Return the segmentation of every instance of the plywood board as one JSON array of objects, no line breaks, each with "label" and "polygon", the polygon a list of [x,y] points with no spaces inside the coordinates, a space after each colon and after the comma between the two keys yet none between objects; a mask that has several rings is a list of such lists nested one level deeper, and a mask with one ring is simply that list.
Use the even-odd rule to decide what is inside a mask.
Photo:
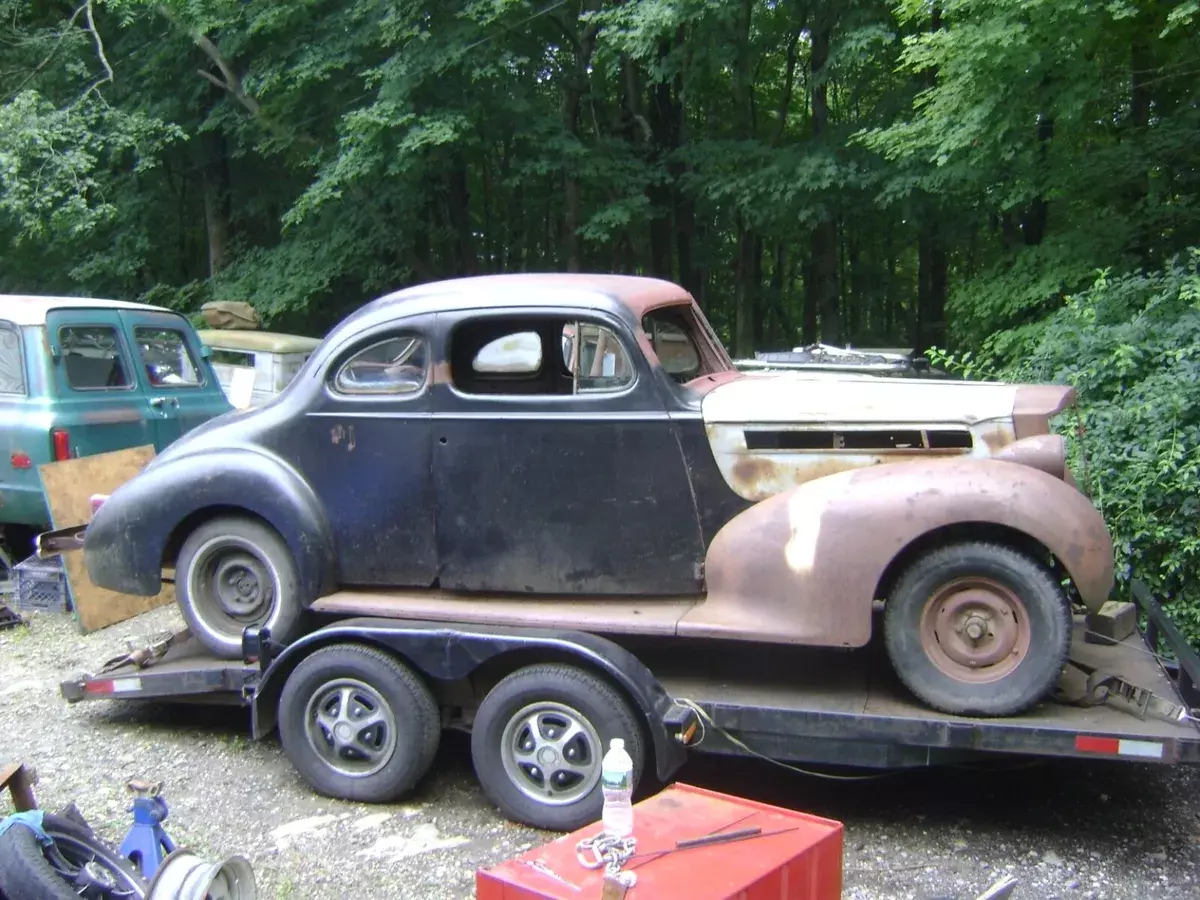
[{"label": "plywood board", "polygon": [[[90,497],[95,494],[108,494],[143,470],[155,454],[154,446],[144,446],[42,465],[39,469],[54,527],[61,528],[84,524],[90,520]],[[173,585],[165,585],[156,597],[143,597],[121,594],[98,587],[88,578],[82,550],[63,553],[64,568],[71,588],[76,617],[83,632],[91,632],[176,600]]]}]

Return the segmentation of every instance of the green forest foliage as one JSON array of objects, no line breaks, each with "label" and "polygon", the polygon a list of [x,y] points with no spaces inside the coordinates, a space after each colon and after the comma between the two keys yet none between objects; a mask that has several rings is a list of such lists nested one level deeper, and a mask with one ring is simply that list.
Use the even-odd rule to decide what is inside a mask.
[{"label": "green forest foliage", "polygon": [[950,347],[1009,377],[1068,379],[1079,387],[1091,486],[1114,528],[1124,561],[1161,589],[1189,598],[1182,614],[1200,637],[1200,569],[1196,562],[1196,257],[1200,236],[1200,2],[1109,0],[149,0],[0,0],[0,290],[139,298],[192,311],[209,298],[250,300],[271,327],[318,335],[372,297],[416,282],[471,273],[542,270],[627,271],[670,277],[692,290],[736,355],[821,340],[867,346]]}]

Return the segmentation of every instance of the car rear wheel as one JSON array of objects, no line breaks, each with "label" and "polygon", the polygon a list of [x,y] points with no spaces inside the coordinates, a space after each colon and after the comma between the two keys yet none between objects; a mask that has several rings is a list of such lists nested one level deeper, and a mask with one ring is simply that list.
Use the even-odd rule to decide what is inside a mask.
[{"label": "car rear wheel", "polygon": [[556,663],[521,668],[499,682],[484,698],[473,722],[471,745],[474,768],[485,794],[509,819],[552,831],[571,831],[600,819],[602,811],[601,762],[612,738],[622,738],[634,764],[635,789],[644,765],[643,741],[637,718],[624,698],[606,682],[579,668]]},{"label": "car rear wheel", "polygon": [[286,644],[301,634],[303,614],[299,577],[292,553],[280,535],[264,523],[246,517],[223,517],[204,523],[189,535],[181,549],[176,567],[176,592],[181,612],[192,634],[213,654],[224,659],[240,659],[242,631],[248,626],[269,627],[272,638]]},{"label": "car rear wheel", "polygon": [[441,726],[438,707],[427,686],[415,672],[384,652],[357,644],[338,644],[318,650],[301,662],[286,681],[279,703],[279,732],[286,755],[304,779],[320,794],[352,801],[374,803],[393,801],[413,788],[430,768],[440,742]]},{"label": "car rear wheel", "polygon": [[899,678],[920,699],[938,710],[959,715],[1008,716],[1024,711],[1043,699],[1058,683],[1070,646],[1072,623],[1068,599],[1047,568],[1029,555],[999,544],[971,542],[942,547],[917,559],[903,574],[885,605],[884,636],[888,654]]}]

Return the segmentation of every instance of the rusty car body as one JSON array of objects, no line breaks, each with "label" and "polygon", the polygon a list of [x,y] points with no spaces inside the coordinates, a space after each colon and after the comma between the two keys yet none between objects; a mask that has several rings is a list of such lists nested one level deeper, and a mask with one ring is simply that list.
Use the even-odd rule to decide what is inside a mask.
[{"label": "rusty car body", "polygon": [[550,623],[603,632],[858,648],[872,639],[876,601],[883,601],[887,649],[900,677],[924,702],[950,712],[1003,716],[1029,707],[1052,689],[1067,654],[1072,604],[1096,611],[1113,587],[1113,546],[1102,518],[1073,482],[1051,420],[1074,400],[1069,386],[970,383],[800,372],[749,375],[738,371],[692,297],[676,284],[637,276],[545,275],[471,277],[413,287],[371,302],[336,326],[276,400],[193,430],[102,504],[85,534],[88,574],[100,586],[135,594],[156,594],[164,566],[175,566],[179,601],[193,633],[217,656],[237,657],[243,627],[264,624],[284,643],[304,633],[306,610],[504,624]]}]

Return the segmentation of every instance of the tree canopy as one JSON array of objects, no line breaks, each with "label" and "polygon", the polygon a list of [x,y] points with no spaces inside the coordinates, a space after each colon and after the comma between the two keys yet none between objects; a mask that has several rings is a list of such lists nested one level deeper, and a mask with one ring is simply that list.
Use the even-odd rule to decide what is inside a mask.
[{"label": "tree canopy", "polygon": [[[1192,359],[1200,327],[1187,324],[1190,247],[1200,245],[1200,1],[1182,0],[282,0],[0,0],[0,291],[80,293],[142,299],[192,311],[209,298],[250,300],[272,327],[319,335],[364,301],[414,282],[473,273],[543,270],[631,271],[674,279],[693,292],[736,355],[814,341],[984,352],[998,371],[1017,372],[1034,353],[1042,377],[1076,378],[1079,303],[1100,302],[1116,347],[1153,339]],[[1197,408],[1147,404],[1162,413],[1160,433],[1197,440]],[[1165,387],[1150,368],[1139,382],[1156,397]],[[1145,310],[1174,309],[1176,331]],[[1138,345],[1141,365],[1159,351]],[[1112,359],[1093,342],[1094,361]]]}]

